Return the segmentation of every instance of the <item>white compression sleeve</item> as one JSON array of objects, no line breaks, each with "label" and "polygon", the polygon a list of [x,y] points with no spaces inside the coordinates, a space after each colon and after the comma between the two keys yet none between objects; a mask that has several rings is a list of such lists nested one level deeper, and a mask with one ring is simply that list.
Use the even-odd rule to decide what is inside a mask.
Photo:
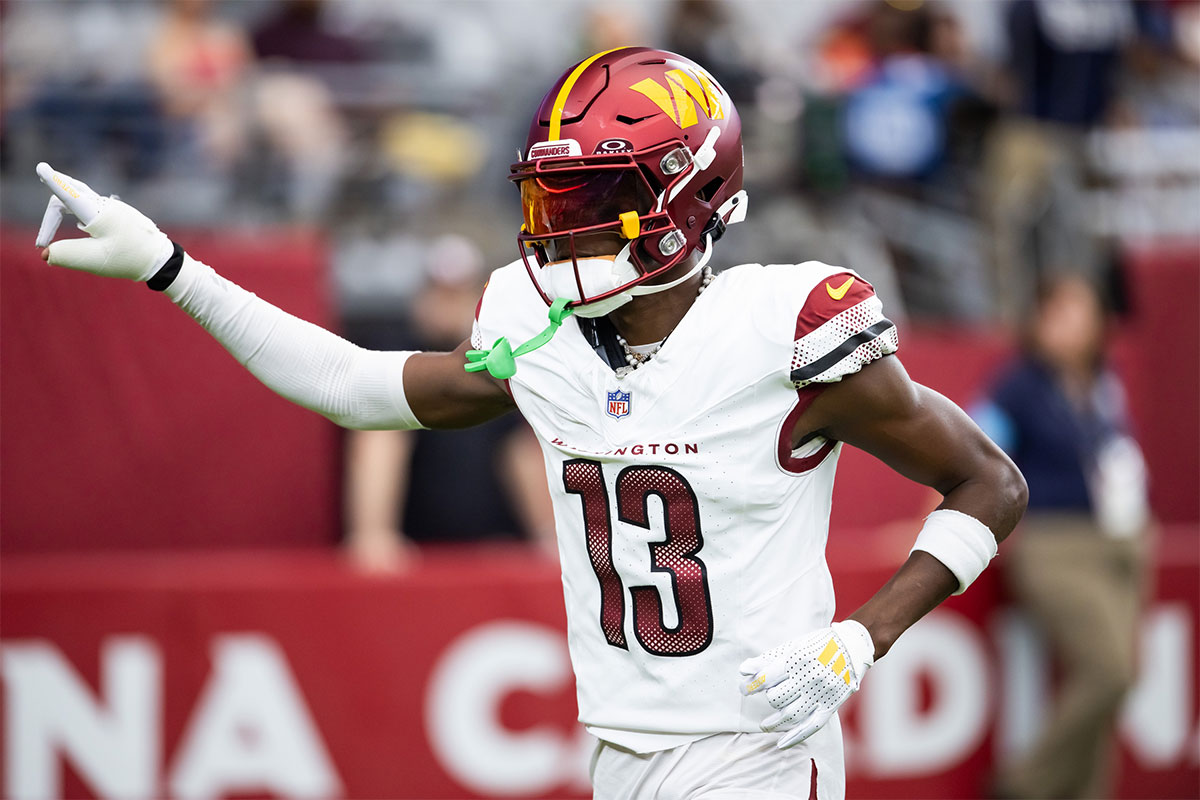
[{"label": "white compression sleeve", "polygon": [[217,339],[236,359],[269,388],[289,400],[321,414],[343,427],[362,429],[415,429],[423,427],[411,410],[403,389],[404,364],[413,352],[380,352],[363,349],[317,326],[294,317],[217,274],[212,268],[185,255],[181,271],[164,293]]}]

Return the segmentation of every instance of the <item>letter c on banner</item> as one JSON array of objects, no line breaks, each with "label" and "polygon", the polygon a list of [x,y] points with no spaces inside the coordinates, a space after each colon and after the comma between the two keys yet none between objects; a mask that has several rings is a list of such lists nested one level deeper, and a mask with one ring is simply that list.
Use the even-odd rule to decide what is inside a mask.
[{"label": "letter c on banner", "polygon": [[426,728],[432,749],[443,768],[465,787],[481,794],[520,796],[542,794],[569,780],[563,765],[573,763],[574,747],[561,733],[549,725],[534,726],[518,732],[505,728],[500,722],[500,706],[506,696],[516,690],[545,693],[560,689],[572,678],[564,634],[550,627],[516,620],[491,622],[471,629],[452,642],[435,665],[426,695]]}]

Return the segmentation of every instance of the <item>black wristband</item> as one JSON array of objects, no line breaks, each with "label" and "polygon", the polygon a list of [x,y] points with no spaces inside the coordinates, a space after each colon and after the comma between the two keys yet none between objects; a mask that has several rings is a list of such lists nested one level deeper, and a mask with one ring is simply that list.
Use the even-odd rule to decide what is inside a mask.
[{"label": "black wristband", "polygon": [[151,290],[163,292],[174,282],[182,267],[184,259],[184,250],[178,243],[172,242],[173,252],[171,256],[166,262],[146,283]]}]

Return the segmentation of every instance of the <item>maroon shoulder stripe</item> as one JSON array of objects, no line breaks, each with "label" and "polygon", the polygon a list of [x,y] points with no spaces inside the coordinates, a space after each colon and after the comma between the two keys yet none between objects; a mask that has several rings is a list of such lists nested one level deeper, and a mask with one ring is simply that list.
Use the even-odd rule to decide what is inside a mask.
[{"label": "maroon shoulder stripe", "polygon": [[854,306],[875,294],[873,287],[864,280],[848,273],[838,273],[823,280],[812,289],[797,318],[795,337],[797,340],[816,329],[840,313]]}]

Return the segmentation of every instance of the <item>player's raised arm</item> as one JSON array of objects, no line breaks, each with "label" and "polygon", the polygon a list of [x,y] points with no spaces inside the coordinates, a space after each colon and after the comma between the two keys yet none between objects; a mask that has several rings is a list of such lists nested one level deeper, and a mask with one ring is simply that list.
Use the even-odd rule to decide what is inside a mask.
[{"label": "player's raised arm", "polygon": [[[211,333],[246,368],[273,391],[346,427],[365,429],[408,429],[424,427],[460,427],[488,420],[512,408],[512,402],[500,383],[485,373],[464,372],[466,342],[454,353],[377,352],[367,350],[284,312],[217,274],[213,269],[187,255],[140,212],[115,198],[100,196],[87,185],[41,163],[36,171],[53,193],[36,240],[44,259],[53,264],[106,276],[146,282],[151,289],[161,291]],[[90,238],[52,241],[65,213],[74,214]]]}]

